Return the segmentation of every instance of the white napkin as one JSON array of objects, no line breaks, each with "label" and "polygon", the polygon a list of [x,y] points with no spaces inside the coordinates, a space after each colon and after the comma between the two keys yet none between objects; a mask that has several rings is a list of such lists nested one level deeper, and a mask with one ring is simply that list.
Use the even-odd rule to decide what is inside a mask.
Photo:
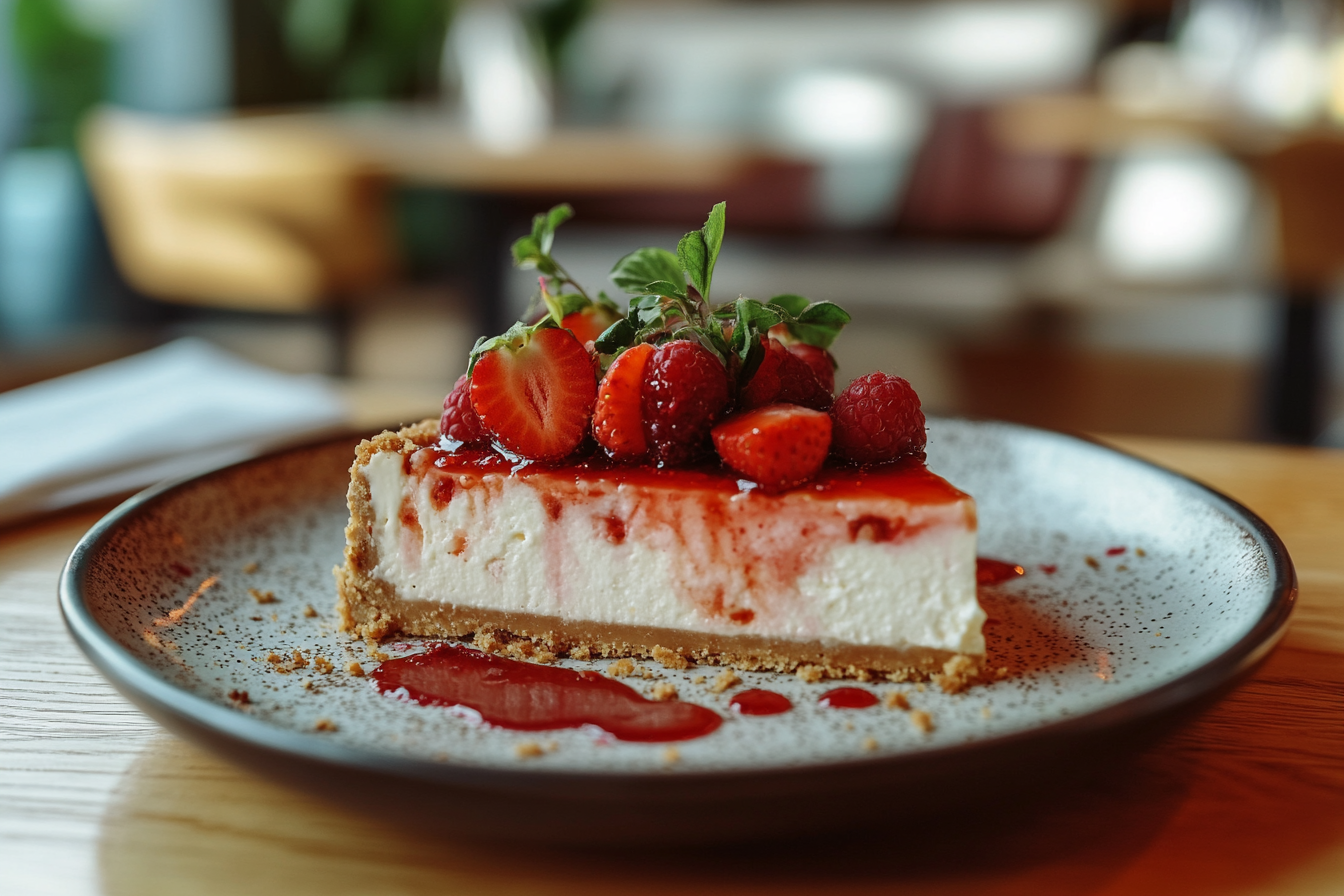
[{"label": "white napkin", "polygon": [[332,384],[320,377],[285,374],[254,365],[199,339],[182,339],[144,353],[0,394],[0,524],[31,514],[138,489],[167,477],[206,471],[349,422],[349,410]]}]

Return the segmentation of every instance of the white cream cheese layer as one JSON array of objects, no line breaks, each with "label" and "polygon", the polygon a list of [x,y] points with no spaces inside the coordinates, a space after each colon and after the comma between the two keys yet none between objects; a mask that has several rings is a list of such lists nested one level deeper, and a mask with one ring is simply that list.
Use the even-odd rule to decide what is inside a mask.
[{"label": "white cream cheese layer", "polygon": [[[527,478],[485,472],[454,488],[446,506],[437,506],[428,480],[406,475],[399,454],[375,454],[363,471],[371,492],[378,563],[372,574],[394,586],[402,598],[614,624],[900,648],[918,646],[975,654],[984,652],[983,614],[975,595],[976,538],[961,504],[912,509],[912,534],[892,541],[853,540],[846,529],[801,523],[820,531],[800,540],[800,512],[764,515],[741,502],[771,500],[748,492],[726,499],[712,523],[696,518],[694,501],[670,518],[650,512],[648,497],[629,487],[593,488],[559,506],[548,503]],[[828,508],[843,528],[845,508]],[[860,519],[867,508],[854,507],[849,518]]]}]

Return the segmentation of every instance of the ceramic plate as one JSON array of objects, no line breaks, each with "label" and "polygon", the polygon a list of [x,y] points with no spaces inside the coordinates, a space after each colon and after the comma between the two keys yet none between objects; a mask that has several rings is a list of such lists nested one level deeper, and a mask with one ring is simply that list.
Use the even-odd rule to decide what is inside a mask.
[{"label": "ceramic plate", "polygon": [[[650,676],[624,679],[639,691],[670,680],[683,697],[721,712],[725,723],[708,737],[667,746],[614,741],[583,728],[531,734],[485,727],[442,710],[390,700],[348,669],[376,666],[366,647],[335,630],[332,568],[341,562],[352,438],[289,451],[148,490],[108,514],[78,544],[62,577],[60,599],[67,623],[83,650],[120,690],[169,727],[261,770],[335,794],[409,785],[439,806],[472,811],[444,813],[475,833],[559,836],[580,840],[610,837],[720,836],[782,829],[802,813],[864,823],[889,817],[893,806],[914,811],[965,805],[1006,779],[1025,781],[1075,755],[1110,755],[1215,696],[1266,655],[1284,629],[1297,590],[1292,565],[1278,537],[1250,512],[1198,483],[1081,439],[1002,423],[934,419],[930,424],[929,466],[977,498],[981,527],[980,554],[1022,566],[1026,574],[982,591],[994,681],[951,696],[931,687],[857,682],[880,697],[897,690],[934,725],[925,732],[900,708],[837,709],[818,706],[818,696],[835,684],[772,673],[745,673],[740,688],[761,687],[787,695],[795,710],[770,717],[737,716],[698,676],[715,677],[716,667],[672,671],[644,662]],[[550,811],[518,813],[519,800],[542,810],[585,810],[614,824],[556,826]],[[406,639],[381,646],[389,656],[421,651],[428,644]],[[606,662],[564,661],[564,666],[603,670]],[[297,649],[308,664],[288,671]]]}]

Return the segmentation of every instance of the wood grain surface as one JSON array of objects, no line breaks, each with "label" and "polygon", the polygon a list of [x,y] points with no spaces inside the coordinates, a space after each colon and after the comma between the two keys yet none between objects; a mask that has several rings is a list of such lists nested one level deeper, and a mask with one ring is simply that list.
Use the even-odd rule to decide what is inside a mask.
[{"label": "wood grain surface", "polygon": [[1119,446],[1204,480],[1256,510],[1285,538],[1302,581],[1299,607],[1285,641],[1255,676],[1197,720],[1113,772],[1004,817],[987,817],[898,839],[880,834],[828,840],[828,819],[798,818],[799,843],[702,850],[555,850],[453,841],[396,826],[395,802],[409,794],[371,795],[364,813],[339,809],[231,766],[168,734],[120,698],[85,662],[64,631],[54,599],[58,573],[71,546],[106,508],[68,513],[0,531],[0,894],[430,893],[603,894],[717,892],[798,894],[835,893],[1186,894],[1344,892],[1344,454],[1286,448],[1113,438]]}]

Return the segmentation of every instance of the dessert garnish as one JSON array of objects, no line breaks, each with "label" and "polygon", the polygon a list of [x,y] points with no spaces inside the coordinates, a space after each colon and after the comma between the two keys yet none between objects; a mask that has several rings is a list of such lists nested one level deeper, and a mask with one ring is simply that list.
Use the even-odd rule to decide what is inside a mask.
[{"label": "dessert garnish", "polygon": [[813,479],[829,457],[858,464],[879,464],[922,453],[925,442],[923,415],[915,392],[904,379],[879,372],[858,379],[833,401],[835,362],[828,349],[850,318],[839,306],[788,293],[763,301],[742,296],[716,306],[711,303],[712,282],[725,231],[726,204],[715,204],[702,228],[684,235],[674,252],[658,247],[639,248],[618,260],[611,280],[629,296],[625,313],[604,291],[592,296],[552,255],[557,228],[574,215],[567,204],[535,216],[531,232],[514,243],[511,251],[518,267],[538,271],[540,317],[515,324],[505,334],[479,340],[470,354],[468,372],[446,396],[439,429],[447,441],[469,447],[495,446],[514,458],[557,462],[592,444],[612,461],[666,468],[693,465],[714,456],[753,485],[770,492],[796,487]]}]

